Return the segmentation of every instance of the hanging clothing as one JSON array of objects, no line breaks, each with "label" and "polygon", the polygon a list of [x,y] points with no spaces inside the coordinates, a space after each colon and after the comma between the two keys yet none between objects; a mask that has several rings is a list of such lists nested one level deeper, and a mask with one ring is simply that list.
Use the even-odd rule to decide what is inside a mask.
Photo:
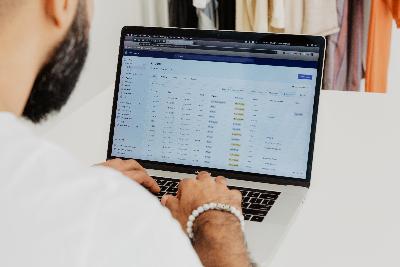
[{"label": "hanging clothing", "polygon": [[284,29],[285,27],[285,0],[271,0],[273,1],[269,4],[273,5],[271,7],[271,27],[278,29]]},{"label": "hanging clothing", "polygon": [[222,30],[235,30],[235,26],[236,6],[236,0],[219,0],[218,13],[219,25],[219,29]]},{"label": "hanging clothing", "polygon": [[391,37],[393,20],[395,20],[399,29],[400,27],[400,0],[373,0],[371,4],[371,13],[369,33],[368,41],[367,58],[366,81],[366,91],[369,92],[384,93],[387,89],[388,75],[391,41]]},{"label": "hanging clothing", "polygon": [[348,91],[359,91],[363,72],[363,53],[362,55],[363,40],[362,36],[364,19],[363,18],[363,0],[337,0],[337,13],[341,30],[339,33],[329,36],[327,43],[327,55],[324,74],[323,88],[326,89]]},{"label": "hanging clothing", "polygon": [[188,28],[197,28],[198,26],[198,18],[196,13],[196,9],[193,5],[193,0],[170,0],[169,5],[169,11],[170,25],[171,27]]},{"label": "hanging clothing", "polygon": [[349,9],[350,13],[349,22],[349,33],[348,56],[348,66],[346,84],[341,88],[353,91],[360,91],[361,81],[363,78],[363,36],[364,14],[364,0],[352,0]]},{"label": "hanging clothing", "polygon": [[247,31],[262,32],[269,32],[269,9],[268,0],[236,0],[236,31],[242,31],[249,32]]},{"label": "hanging clothing", "polygon": [[143,25],[147,26],[162,27],[168,27],[169,25],[169,1],[167,0],[147,0],[145,1],[140,1],[140,7],[143,21]]},{"label": "hanging clothing", "polygon": [[367,56],[368,40],[369,26],[370,22],[371,6],[371,1],[373,0],[364,0],[364,13],[363,32],[363,78],[365,78],[366,71],[367,65]]},{"label": "hanging clothing", "polygon": [[284,32],[285,24],[285,15],[284,4],[284,0],[268,0],[268,4],[269,6],[268,11],[269,31],[269,32],[278,33],[282,33]]},{"label": "hanging clothing", "polygon": [[339,31],[337,14],[336,9],[336,0],[325,0],[323,1],[319,0],[304,0],[304,12],[303,27],[302,32],[303,34],[322,35],[326,36],[335,33]]},{"label": "hanging clothing", "polygon": [[218,29],[218,1],[216,0],[193,0],[193,5],[197,10],[198,24],[198,28],[202,30],[214,30]]},{"label": "hanging clothing", "polygon": [[286,0],[284,1],[285,11],[285,33],[296,34],[302,34],[303,26],[304,12],[304,0]]},{"label": "hanging clothing", "polygon": [[293,34],[302,34],[321,35],[326,36],[338,32],[339,30],[338,20],[336,6],[336,0],[284,0],[285,24],[285,32]]}]

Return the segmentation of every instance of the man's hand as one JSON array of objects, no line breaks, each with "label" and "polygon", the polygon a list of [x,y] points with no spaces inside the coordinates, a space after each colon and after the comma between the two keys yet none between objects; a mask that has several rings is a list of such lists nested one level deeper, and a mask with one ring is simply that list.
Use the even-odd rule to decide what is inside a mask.
[{"label": "man's hand", "polygon": [[114,159],[98,165],[111,168],[116,170],[120,172],[124,175],[140,184],[149,190],[153,193],[160,193],[160,188],[157,183],[153,178],[149,176],[147,172],[137,161],[133,160],[128,160]]},{"label": "man's hand", "polygon": [[[193,228],[194,234],[194,247],[200,258],[204,266],[222,266],[239,267],[251,266],[239,220],[233,215],[227,212],[211,210],[203,213],[196,218]],[[201,172],[196,179],[185,179],[181,181],[176,197],[168,195],[162,198],[162,204],[166,206],[171,212],[174,218],[178,220],[185,232],[189,215],[196,209],[201,206],[210,202],[228,204],[241,210],[241,203],[242,197],[240,192],[235,190],[229,190],[227,186],[227,180],[223,177],[218,177],[214,180],[207,172]]]},{"label": "man's hand", "polygon": [[[226,179],[223,177],[218,177],[214,180],[208,172],[200,172],[196,179],[185,179],[181,181],[177,193],[177,198],[169,195],[164,196],[161,201],[163,205],[167,207],[175,218],[179,221],[185,231],[188,218],[194,210],[203,205],[211,202],[227,204],[235,207],[241,211],[241,203],[242,197],[240,192],[236,190],[228,190]],[[230,214],[221,212],[221,215],[228,215]]]}]

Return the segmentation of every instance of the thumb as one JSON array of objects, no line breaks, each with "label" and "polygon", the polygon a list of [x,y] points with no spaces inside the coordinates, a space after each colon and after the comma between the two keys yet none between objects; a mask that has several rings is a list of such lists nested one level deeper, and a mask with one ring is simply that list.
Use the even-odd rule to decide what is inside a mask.
[{"label": "thumb", "polygon": [[161,200],[161,204],[169,209],[173,217],[175,217],[175,219],[178,219],[179,213],[179,202],[178,198],[171,195],[164,195]]},{"label": "thumb", "polygon": [[169,210],[174,211],[172,210],[177,210],[179,206],[179,202],[178,198],[175,197],[171,195],[164,195],[161,200],[161,204],[169,209]]}]

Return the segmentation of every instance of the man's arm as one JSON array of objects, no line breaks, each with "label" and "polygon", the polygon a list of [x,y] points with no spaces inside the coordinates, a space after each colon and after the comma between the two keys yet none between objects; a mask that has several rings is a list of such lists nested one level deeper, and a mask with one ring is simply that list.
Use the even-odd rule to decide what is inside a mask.
[{"label": "man's arm", "polygon": [[[234,215],[227,212],[210,210],[203,213],[197,217],[194,223],[193,228],[194,237],[192,243],[204,266],[208,267],[215,266],[244,267],[251,266],[251,264],[247,250],[244,235],[242,232],[240,222]],[[186,230],[186,225],[189,215],[196,209],[204,204],[213,202],[227,204],[235,207],[241,211],[241,195],[239,191],[233,190],[229,190],[226,184],[226,179],[222,177],[218,177],[214,180],[208,173],[201,172],[196,179],[186,179],[181,182],[177,197],[167,196],[162,199],[162,203],[170,210],[172,214],[180,223],[185,232]]]},{"label": "man's arm", "polygon": [[239,266],[243,267],[247,266],[251,266],[244,238],[239,221],[235,216],[217,211],[210,211],[198,217],[194,231],[194,235],[196,238],[193,245],[201,260],[204,266]]}]

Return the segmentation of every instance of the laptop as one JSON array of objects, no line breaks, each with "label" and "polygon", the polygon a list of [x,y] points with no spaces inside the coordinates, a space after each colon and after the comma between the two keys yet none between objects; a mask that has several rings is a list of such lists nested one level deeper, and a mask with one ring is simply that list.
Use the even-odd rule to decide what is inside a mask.
[{"label": "laptop", "polygon": [[189,29],[134,27],[124,27],[122,31],[108,148],[108,158],[135,159],[146,168],[161,186],[160,198],[165,194],[176,194],[180,178],[193,178],[198,171],[208,171],[214,176],[222,175],[228,178],[229,187],[240,190],[243,196],[242,208],[246,221],[245,230],[250,254],[258,264],[266,264],[270,262],[304,198],[310,185],[316,124],[326,42],[323,37],[299,35],[253,33],[241,33],[229,31],[202,31]]}]

